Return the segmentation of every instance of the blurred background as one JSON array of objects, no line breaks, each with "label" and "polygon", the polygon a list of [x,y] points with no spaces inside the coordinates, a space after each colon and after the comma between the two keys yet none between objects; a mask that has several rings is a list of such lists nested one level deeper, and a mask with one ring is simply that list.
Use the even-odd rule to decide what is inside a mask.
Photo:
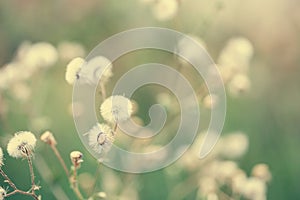
[{"label": "blurred background", "polygon": [[[119,172],[101,165],[98,170],[97,162],[84,148],[76,132],[71,112],[72,86],[67,84],[64,77],[67,64],[74,57],[87,55],[97,44],[112,35],[132,28],[151,26],[170,28],[200,38],[212,58],[218,63],[233,38],[247,38],[247,45],[251,44],[251,57],[247,71],[247,80],[244,87],[231,95],[230,82],[227,97],[227,113],[223,136],[239,130],[247,137],[247,151],[234,161],[247,176],[253,175],[253,166],[259,163],[268,164],[273,179],[267,181],[266,199],[300,199],[300,160],[299,156],[300,146],[300,122],[300,2],[296,0],[249,0],[245,1],[229,0],[180,0],[175,7],[158,7],[158,1],[136,0],[121,1],[117,0],[64,0],[48,1],[28,0],[18,1],[0,1],[0,64],[2,72],[10,64],[22,56],[22,52],[34,44],[44,42],[51,44],[57,52],[53,57],[54,62],[46,59],[51,67],[41,67],[16,84],[4,84],[7,77],[14,79],[15,73],[6,73],[0,77],[0,143],[4,150],[5,164],[2,168],[20,188],[26,190],[29,186],[29,175],[26,161],[10,158],[5,151],[7,143],[14,133],[21,130],[29,130],[35,133],[37,137],[45,130],[51,130],[58,141],[58,147],[69,166],[69,153],[73,150],[80,150],[85,154],[84,163],[80,170],[80,180],[83,193],[88,195],[94,191],[107,193],[107,199],[210,199],[199,195],[202,181],[189,178],[197,174],[201,179],[204,168],[199,160],[186,161],[189,156],[187,151],[184,157],[165,169],[154,172],[138,175]],[[74,195],[60,165],[48,146],[38,141],[35,158],[36,175],[42,187],[40,191],[44,199],[75,199]],[[122,58],[114,63],[112,83],[107,86],[109,92],[117,78],[132,66],[151,61],[171,63],[165,59],[172,59],[172,56],[153,52],[147,52]],[[162,92],[161,88],[145,88],[137,92],[134,97],[139,106],[137,115],[146,125],[149,121],[147,110],[158,98],[150,90]],[[229,195],[226,188],[219,186],[224,195],[218,195],[218,199],[248,199]],[[17,66],[21,73],[26,74],[28,69],[24,66]],[[160,100],[168,105],[168,97],[160,95]],[[31,199],[16,195],[7,199]],[[188,78],[193,79],[191,72],[184,72]],[[99,173],[96,182],[93,178]],[[183,195],[176,196],[179,190]],[[6,187],[2,180],[0,186]]]}]

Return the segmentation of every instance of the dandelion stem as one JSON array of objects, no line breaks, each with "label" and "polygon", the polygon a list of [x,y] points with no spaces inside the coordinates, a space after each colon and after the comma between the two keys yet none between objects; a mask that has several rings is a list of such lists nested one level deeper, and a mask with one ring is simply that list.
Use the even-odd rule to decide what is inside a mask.
[{"label": "dandelion stem", "polygon": [[55,145],[50,145],[51,148],[61,164],[67,176],[68,178],[69,176],[69,172],[67,167],[61,155],[57,149]]},{"label": "dandelion stem", "polygon": [[118,123],[116,122],[114,125],[113,131],[113,135],[115,135],[118,127]]},{"label": "dandelion stem", "polygon": [[4,182],[6,182],[15,190],[5,195],[5,197],[8,197],[18,193],[29,196],[31,196],[36,200],[38,200],[38,196],[36,194],[24,191],[18,189],[12,181],[6,174],[2,169],[0,169],[0,173],[6,181]]},{"label": "dandelion stem", "polygon": [[32,161],[30,155],[25,156],[27,157],[27,159],[29,167],[31,179],[31,183],[32,187],[31,189],[31,193],[34,194],[35,188],[36,187],[35,182],[35,177],[33,167]]},{"label": "dandelion stem", "polygon": [[14,183],[12,181],[1,168],[0,171],[0,172],[4,179],[6,179],[6,181],[14,190],[18,190]]},{"label": "dandelion stem", "polygon": [[106,99],[106,90],[103,82],[100,82],[100,88],[103,101]]},{"label": "dandelion stem", "polygon": [[33,197],[35,200],[39,200],[38,196],[35,194],[27,192],[17,189],[18,190],[15,190],[12,192],[5,195],[5,197],[8,197],[18,193],[29,196]]},{"label": "dandelion stem", "polygon": [[77,168],[78,167],[74,166],[73,174],[73,178],[72,176],[70,180],[71,180],[71,182],[72,188],[78,198],[78,199],[82,200],[84,199],[83,196],[80,191],[78,187],[77,178]]}]

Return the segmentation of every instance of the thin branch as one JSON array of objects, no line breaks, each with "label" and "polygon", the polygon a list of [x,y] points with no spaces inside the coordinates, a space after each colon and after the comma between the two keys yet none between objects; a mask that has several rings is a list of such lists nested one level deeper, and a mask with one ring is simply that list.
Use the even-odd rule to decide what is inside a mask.
[{"label": "thin branch", "polygon": [[4,177],[2,178],[6,179],[6,182],[15,190],[19,190],[17,188],[10,178],[6,175],[4,171],[0,168],[0,174]]},{"label": "thin branch", "polygon": [[6,181],[4,182],[6,182],[15,190],[5,195],[5,197],[8,197],[18,193],[29,196],[33,197],[36,200],[38,200],[38,196],[36,194],[24,191],[18,189],[12,181],[6,174],[2,169],[0,169],[0,173]]},{"label": "thin branch", "polygon": [[83,196],[80,191],[78,187],[77,178],[77,169],[74,165],[73,175],[70,180],[71,182],[72,188],[78,198],[78,199],[82,200],[84,199]]},{"label": "thin branch", "polygon": [[25,156],[27,157],[28,164],[30,172],[31,181],[32,189],[31,193],[33,193],[34,195],[35,187],[36,187],[35,182],[35,177],[33,168],[32,161],[30,155]]},{"label": "thin branch", "polygon": [[51,148],[61,164],[67,176],[68,178],[69,176],[69,172],[67,167],[61,155],[57,149],[55,145],[50,145]]},{"label": "thin branch", "polygon": [[103,101],[106,99],[106,91],[105,86],[102,80],[100,83],[100,88]]}]

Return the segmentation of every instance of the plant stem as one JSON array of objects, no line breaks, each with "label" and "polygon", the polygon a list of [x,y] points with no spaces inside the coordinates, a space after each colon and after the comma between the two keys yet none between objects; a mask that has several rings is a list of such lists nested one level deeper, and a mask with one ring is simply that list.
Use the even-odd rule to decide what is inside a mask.
[{"label": "plant stem", "polygon": [[34,194],[35,194],[35,186],[36,188],[35,181],[35,177],[33,167],[32,161],[30,155],[25,156],[27,157],[28,164],[30,172],[31,182],[31,193]]},{"label": "plant stem", "polygon": [[33,197],[35,200],[39,200],[38,196],[35,194],[27,192],[17,189],[18,190],[15,190],[12,192],[5,195],[5,197],[8,197],[18,193],[29,196]]},{"label": "plant stem", "polygon": [[84,199],[78,187],[77,178],[77,169],[74,165],[73,176],[71,179],[71,182],[72,188],[78,198],[78,199],[82,200]]},{"label": "plant stem", "polygon": [[106,99],[106,90],[103,82],[100,82],[100,88],[103,101]]},{"label": "plant stem", "polygon": [[2,169],[0,169],[0,173],[6,181],[6,182],[15,190],[5,195],[5,197],[8,197],[18,193],[29,196],[31,196],[36,200],[38,200],[38,196],[36,194],[24,191],[18,189],[12,181],[6,174]]},{"label": "plant stem", "polygon": [[50,144],[51,148],[61,164],[67,176],[68,178],[69,176],[69,172],[67,167],[61,155],[57,149],[55,145],[51,145]]}]

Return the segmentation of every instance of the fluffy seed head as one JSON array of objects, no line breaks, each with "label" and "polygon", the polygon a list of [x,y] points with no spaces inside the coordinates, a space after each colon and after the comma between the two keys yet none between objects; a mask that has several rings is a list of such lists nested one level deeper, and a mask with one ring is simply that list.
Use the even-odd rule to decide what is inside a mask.
[{"label": "fluffy seed head", "polygon": [[112,135],[112,130],[108,125],[104,124],[97,124],[88,132],[86,134],[89,138],[89,144],[95,152],[99,153],[100,154],[101,152],[105,152],[109,151],[114,140],[113,133]]},{"label": "fluffy seed head", "polygon": [[266,182],[270,181],[272,177],[271,173],[269,169],[269,166],[263,163],[261,163],[256,165],[255,165],[252,170],[252,176],[259,178],[264,181]]},{"label": "fluffy seed head", "polygon": [[153,6],[153,10],[152,10],[154,15],[157,20],[162,21],[166,21],[172,19],[177,13],[179,5],[178,4],[177,0],[157,0]]},{"label": "fluffy seed head", "polygon": [[105,100],[100,107],[100,111],[103,118],[107,121],[112,123],[114,122],[118,122],[127,120],[131,116],[133,107],[131,102],[130,101],[130,100],[123,96],[117,95],[116,96],[112,96]]},{"label": "fluffy seed head", "polygon": [[65,76],[66,81],[71,85],[75,82],[76,78],[77,80],[79,75],[78,75],[80,70],[82,66],[85,62],[85,60],[79,57],[72,59],[67,66]]},{"label": "fluffy seed head", "polygon": [[16,158],[24,157],[28,156],[32,156],[36,143],[36,138],[33,133],[32,133],[28,131],[21,131],[16,133],[15,133],[14,137],[8,142],[7,149],[9,155]]}]

